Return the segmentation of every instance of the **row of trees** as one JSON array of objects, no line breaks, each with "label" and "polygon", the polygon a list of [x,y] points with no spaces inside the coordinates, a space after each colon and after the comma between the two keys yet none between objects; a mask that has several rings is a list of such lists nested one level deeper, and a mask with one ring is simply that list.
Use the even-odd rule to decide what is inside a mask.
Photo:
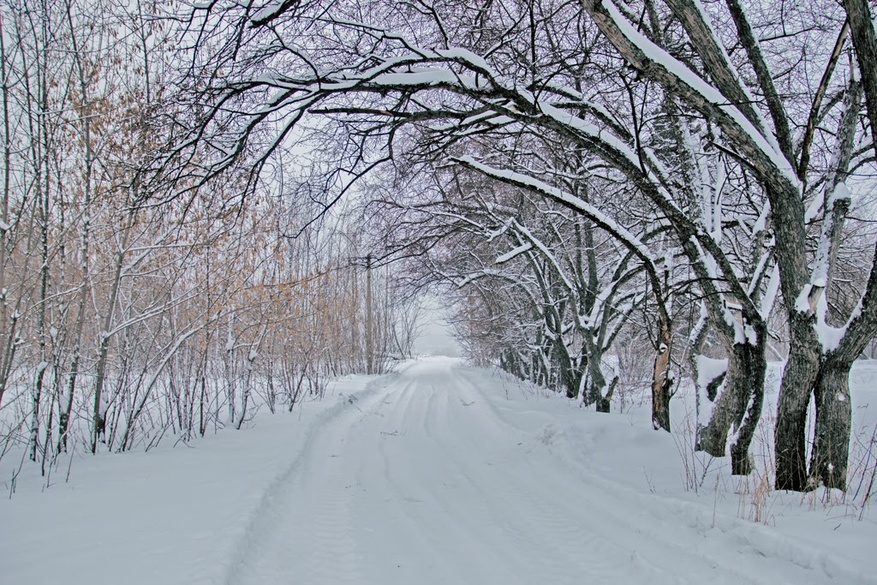
[{"label": "row of trees", "polygon": [[2,207],[0,211],[0,456],[17,447],[44,467],[72,448],[117,451],[156,444],[168,433],[186,441],[221,426],[241,427],[257,407],[291,409],[304,396],[321,394],[326,376],[385,369],[390,355],[409,353],[412,341],[392,307],[411,312],[411,302],[401,299],[388,268],[370,265],[367,249],[353,237],[345,215],[304,199],[292,203],[289,195],[301,179],[279,165],[254,183],[243,159],[222,181],[203,186],[181,177],[173,186],[146,181],[140,170],[173,138],[174,128],[165,124],[174,77],[172,43],[176,30],[163,3],[78,0],[6,1],[0,5],[0,69],[3,115]]},{"label": "row of trees", "polygon": [[[697,386],[700,417],[697,447],[714,455],[730,454],[734,473],[749,472],[748,448],[762,411],[767,355],[787,355],[775,432],[777,488],[844,487],[850,430],[849,369],[877,329],[873,236],[870,231],[877,110],[877,41],[867,0],[773,8],[731,0],[438,2],[377,2],[158,3],[100,0],[5,1],[0,9],[4,176],[0,239],[0,401],[6,448],[23,443],[32,459],[46,462],[69,447],[71,432],[91,451],[155,444],[168,430],[190,438],[222,423],[240,427],[258,403],[292,407],[304,391],[318,392],[322,375],[382,370],[387,354],[411,350],[414,306],[395,286],[386,261],[403,259],[415,285],[440,280],[457,288],[461,329],[473,355],[607,411],[629,355],[649,354],[654,428],[670,429],[670,399],[679,370],[688,369]],[[363,211],[334,204],[356,190],[372,202]],[[370,238],[350,227],[367,219],[376,227]],[[810,401],[816,404],[815,436],[807,436]]]},{"label": "row of trees", "polygon": [[[317,136],[324,146],[311,169],[330,201],[352,188],[358,178],[392,162],[396,195],[389,208],[403,211],[397,253],[424,259],[431,272],[458,284],[473,316],[471,331],[491,342],[489,353],[508,367],[606,408],[614,383],[600,365],[635,313],[647,315],[654,347],[653,399],[655,428],[668,428],[667,407],[675,353],[686,354],[712,413],[699,431],[698,448],[724,455],[730,432],[733,471],[748,472],[748,447],[762,409],[767,350],[780,339],[787,341],[788,357],[780,389],[775,438],[776,488],[802,490],[816,485],[845,486],[850,427],[849,369],[877,328],[877,280],[871,238],[862,234],[858,216],[870,214],[877,108],[877,43],[868,0],[812,3],[806,7],[689,0],[522,0],[507,2],[275,2],[257,6],[220,2],[194,6],[185,14],[192,61],[176,119],[184,139],[151,163],[152,177],[170,176],[195,159],[203,163],[189,180],[205,181],[230,170],[244,152],[259,168],[299,136]],[[815,434],[808,461],[808,404],[816,404]],[[723,368],[704,367],[710,357],[723,359]],[[712,339],[720,349],[713,356],[703,349]]]}]

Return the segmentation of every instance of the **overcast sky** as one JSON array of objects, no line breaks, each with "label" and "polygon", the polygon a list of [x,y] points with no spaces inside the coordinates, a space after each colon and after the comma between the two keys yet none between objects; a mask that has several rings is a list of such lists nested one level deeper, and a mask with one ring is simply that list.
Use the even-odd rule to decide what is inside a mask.
[{"label": "overcast sky", "polygon": [[425,304],[423,317],[424,323],[422,335],[418,338],[415,344],[415,354],[442,355],[454,357],[458,357],[462,354],[459,345],[452,335],[449,325],[446,320],[447,315],[445,309],[441,308],[440,303],[437,299],[431,299]]}]

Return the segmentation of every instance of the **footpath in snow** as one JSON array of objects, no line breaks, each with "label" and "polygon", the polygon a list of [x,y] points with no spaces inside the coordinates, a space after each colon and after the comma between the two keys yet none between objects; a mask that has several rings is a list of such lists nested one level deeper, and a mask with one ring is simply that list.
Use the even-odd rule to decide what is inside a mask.
[{"label": "footpath in snow", "polygon": [[347,378],[321,403],[308,403],[295,415],[259,416],[247,432],[224,432],[192,449],[180,446],[121,456],[103,456],[76,461],[70,483],[59,482],[44,492],[23,487],[12,499],[0,502],[0,583],[145,584],[502,584],[771,584],[877,584],[875,522],[848,519],[842,511],[806,510],[797,494],[769,509],[766,525],[745,519],[743,500],[730,488],[699,495],[682,491],[681,458],[671,435],[654,432],[635,416],[585,413],[563,399],[541,397],[491,370],[468,367],[454,358],[430,358],[402,365],[397,372],[378,378]]}]

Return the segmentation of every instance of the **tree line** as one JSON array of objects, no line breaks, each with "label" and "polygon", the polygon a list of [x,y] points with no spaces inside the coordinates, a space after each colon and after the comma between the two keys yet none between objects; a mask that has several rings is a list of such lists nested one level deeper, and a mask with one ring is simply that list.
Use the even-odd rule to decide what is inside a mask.
[{"label": "tree line", "polygon": [[[735,474],[749,471],[748,449],[762,410],[768,353],[785,358],[775,430],[776,488],[798,490],[845,486],[851,415],[848,373],[877,328],[873,239],[868,229],[874,168],[875,33],[868,1],[820,2],[803,7],[699,0],[447,2],[418,1],[405,3],[276,1],[251,5],[213,3],[188,10],[185,27],[197,65],[179,103],[208,104],[195,119],[182,116],[178,124],[193,128],[171,153],[154,161],[155,177],[196,158],[207,161],[196,180],[223,174],[244,150],[257,168],[297,135],[320,136],[326,145],[312,168],[333,199],[384,168],[392,197],[374,203],[398,212],[395,252],[422,260],[426,271],[456,285],[468,310],[469,343],[514,372],[558,387],[605,411],[618,380],[601,359],[622,339],[644,339],[633,330],[634,316],[651,332],[654,427],[666,429],[675,369],[690,368],[706,417],[698,431],[698,448],[719,456],[729,450]],[[814,437],[807,434],[810,400],[815,402]]]},{"label": "tree line", "polygon": [[[695,385],[699,415],[697,448],[717,456],[730,454],[733,473],[750,472],[749,447],[762,414],[768,358],[785,359],[775,429],[776,488],[845,487],[852,411],[848,372],[877,329],[875,242],[871,226],[877,107],[877,42],[868,0],[769,6],[730,0],[552,0],[375,2],[371,0],[113,4],[44,0],[39,7],[8,1],[3,8],[4,200],[2,349],[0,399],[27,421],[32,455],[67,436],[72,403],[87,401],[89,447],[131,445],[125,430],[144,417],[164,418],[149,428],[174,430],[201,408],[240,427],[252,391],[274,386],[285,366],[309,375],[376,369],[375,360],[410,337],[409,298],[392,285],[388,265],[399,266],[409,288],[445,282],[454,292],[458,329],[473,359],[489,362],[607,412],[633,361],[647,361],[654,428],[670,430],[671,400],[684,371]],[[341,216],[370,220],[369,232],[337,230]],[[812,437],[808,431],[810,402],[816,405]]]},{"label": "tree line", "polygon": [[369,252],[355,236],[347,212],[329,211],[322,204],[289,196],[303,181],[277,162],[255,184],[244,160],[220,180],[204,186],[182,175],[172,184],[150,181],[142,170],[175,139],[173,126],[167,124],[175,90],[177,26],[165,3],[63,0],[9,1],[0,4],[0,69],[3,115],[3,193],[0,211],[0,456],[15,451],[40,464],[45,474],[63,453],[150,448],[167,436],[187,442],[221,427],[241,428],[256,408],[291,409],[303,399],[323,394],[326,378],[356,372],[382,372],[392,357],[411,353],[413,303],[401,295],[388,268],[368,261]]}]

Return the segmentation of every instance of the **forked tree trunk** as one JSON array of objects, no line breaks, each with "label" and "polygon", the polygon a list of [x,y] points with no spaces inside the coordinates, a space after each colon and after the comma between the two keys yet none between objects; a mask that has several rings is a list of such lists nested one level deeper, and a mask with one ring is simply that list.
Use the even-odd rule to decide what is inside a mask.
[{"label": "forked tree trunk", "polygon": [[[614,376],[607,389],[607,382],[602,370],[602,349],[595,343],[590,343],[590,350],[587,355],[587,364],[588,382],[585,395],[588,399],[588,403],[593,403],[597,412],[605,413],[609,413],[611,409],[611,400],[616,386],[618,382],[618,376]],[[593,339],[592,333],[588,331],[587,335]]]},{"label": "forked tree trunk", "polygon": [[728,366],[708,423],[698,429],[695,444],[695,450],[705,452],[715,457],[723,457],[727,455],[727,441],[731,428],[740,424],[749,398],[747,386],[741,383],[742,378],[740,370],[745,366],[739,361],[743,353],[735,344],[728,358]]},{"label": "forked tree trunk", "polygon": [[754,345],[750,344],[741,345],[739,384],[745,384],[748,388],[749,400],[748,407],[730,450],[732,475],[748,475],[752,469],[749,450],[763,407],[766,366],[764,347],[766,332],[763,326],[756,333],[758,342]]},{"label": "forked tree trunk", "polygon": [[724,378],[724,383],[708,425],[698,430],[696,448],[717,457],[726,456],[728,438],[732,430],[736,430],[735,440],[730,450],[732,474],[739,475],[748,474],[751,470],[748,452],[761,412],[763,403],[766,362],[764,354],[764,330],[756,333],[757,343],[738,343],[733,345],[728,361],[728,368]]},{"label": "forked tree trunk", "polygon": [[566,388],[566,396],[570,399],[575,399],[579,397],[584,375],[584,366],[579,368],[574,367],[569,360],[565,365],[561,365],[560,372],[564,387]]},{"label": "forked tree trunk", "polygon": [[611,401],[616,387],[619,380],[618,376],[614,376],[607,391],[603,395],[602,389],[598,390],[596,401],[596,412],[609,413],[611,409]]},{"label": "forked tree trunk", "polygon": [[555,339],[553,343],[554,351],[557,360],[560,379],[566,391],[567,398],[573,399],[579,396],[583,374],[584,366],[579,363],[579,368],[571,357],[568,349],[561,335],[555,333]]}]

